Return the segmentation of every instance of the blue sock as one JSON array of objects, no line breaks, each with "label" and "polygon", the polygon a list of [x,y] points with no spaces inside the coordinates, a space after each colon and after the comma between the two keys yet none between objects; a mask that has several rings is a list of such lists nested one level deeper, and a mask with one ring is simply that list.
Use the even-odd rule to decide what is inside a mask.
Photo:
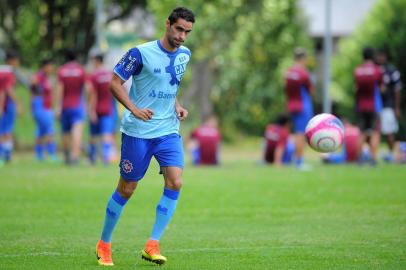
[{"label": "blue sock", "polygon": [[304,160],[303,157],[296,157],[295,161],[295,165],[298,167],[300,167],[303,163]]},{"label": "blue sock", "polygon": [[115,191],[108,202],[106,209],[106,214],[104,223],[104,227],[102,232],[101,239],[105,242],[110,243],[111,241],[113,231],[120,217],[122,210],[128,199],[123,198],[117,191]]},{"label": "blue sock", "polygon": [[50,143],[49,141],[46,145],[47,151],[50,156],[55,156],[57,151],[57,147],[55,142],[51,141]]},{"label": "blue sock", "polygon": [[41,161],[44,159],[44,146],[42,144],[38,143],[35,146],[35,150],[36,158]]},{"label": "blue sock", "polygon": [[90,162],[93,163],[97,162],[96,161],[97,149],[96,144],[91,143],[89,146],[89,151],[88,153]]},{"label": "blue sock", "polygon": [[4,150],[3,143],[0,143],[0,161],[4,160]]},{"label": "blue sock", "polygon": [[111,148],[111,143],[107,142],[103,142],[102,145],[102,157],[104,164],[108,164],[110,162]]},{"label": "blue sock", "polygon": [[13,142],[11,141],[6,141],[5,143],[4,141],[3,148],[4,154],[4,158],[6,161],[10,161],[12,157],[13,149]]},{"label": "blue sock", "polygon": [[172,217],[175,211],[179,195],[179,191],[172,190],[165,188],[162,196],[160,200],[156,209],[156,218],[151,235],[150,239],[159,241],[165,229]]}]

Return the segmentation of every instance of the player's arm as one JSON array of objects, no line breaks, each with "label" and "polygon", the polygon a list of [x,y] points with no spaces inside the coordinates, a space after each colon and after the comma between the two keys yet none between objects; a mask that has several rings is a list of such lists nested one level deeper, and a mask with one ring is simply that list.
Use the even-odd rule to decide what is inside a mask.
[{"label": "player's arm", "polygon": [[178,100],[179,99],[176,99],[175,104],[175,108],[177,115],[178,119],[182,121],[186,119],[188,115],[188,111],[183,107],[181,105]]},{"label": "player's arm", "polygon": [[62,82],[58,80],[56,88],[55,99],[55,113],[57,118],[59,118],[61,114],[62,108],[62,101],[63,97],[64,87]]},{"label": "player's arm", "polygon": [[393,80],[395,84],[394,88],[395,86],[395,113],[397,118],[400,118],[401,114],[401,105],[400,107],[401,101],[401,95],[402,83],[400,77],[400,73],[397,69],[392,75],[392,80]]},{"label": "player's arm", "polygon": [[22,113],[22,108],[20,102],[18,100],[15,89],[14,87],[8,87],[7,90],[7,95],[14,103],[16,107],[17,113],[20,114]]},{"label": "player's arm", "polygon": [[86,85],[87,93],[88,112],[88,113],[90,121],[94,123],[97,122],[96,106],[97,102],[97,94],[91,82],[87,82],[87,87]]},{"label": "player's arm", "polygon": [[135,116],[140,119],[146,121],[151,119],[153,114],[153,111],[147,108],[141,109],[137,108],[130,99],[126,89],[125,89],[123,85],[125,81],[121,79],[118,75],[114,74],[111,82],[110,89],[114,97],[126,108]]},{"label": "player's arm", "polygon": [[2,116],[5,103],[6,97],[6,93],[5,91],[1,91],[0,89],[0,117]]}]

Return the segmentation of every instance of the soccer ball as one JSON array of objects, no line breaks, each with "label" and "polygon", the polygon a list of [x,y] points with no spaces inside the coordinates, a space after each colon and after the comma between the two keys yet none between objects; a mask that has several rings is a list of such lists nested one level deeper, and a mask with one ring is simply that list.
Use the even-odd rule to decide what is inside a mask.
[{"label": "soccer ball", "polygon": [[315,116],[309,121],[307,125],[305,130],[305,134],[308,144],[316,151],[324,153],[336,151],[342,144],[344,135],[344,127],[342,123],[338,118],[331,114],[326,113],[322,113]]}]

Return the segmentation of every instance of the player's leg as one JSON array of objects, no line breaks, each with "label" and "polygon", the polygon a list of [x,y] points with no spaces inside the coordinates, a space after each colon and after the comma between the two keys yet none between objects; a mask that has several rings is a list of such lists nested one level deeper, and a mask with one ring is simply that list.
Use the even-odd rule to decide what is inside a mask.
[{"label": "player's leg", "polygon": [[99,127],[100,123],[98,122],[94,123],[90,122],[89,127],[90,136],[89,138],[88,157],[91,164],[95,164],[96,163],[97,155],[97,144],[98,138],[97,138],[100,133],[100,129]]},{"label": "player's leg", "polygon": [[113,126],[113,117],[109,115],[105,115],[107,116],[102,116],[100,119],[101,124],[100,129],[102,136],[102,158],[103,162],[105,165],[109,164],[111,157],[113,141],[113,139],[112,135],[114,127]]},{"label": "player's leg", "polygon": [[161,264],[165,263],[167,259],[161,255],[159,247],[159,242],[176,209],[178,199],[182,185],[182,174],[184,165],[183,148],[182,138],[177,134],[171,134],[157,139],[158,141],[154,154],[160,165],[163,173],[165,183],[164,190],[156,209],[156,217],[150,238],[147,242],[142,254],[142,258],[157,264]]},{"label": "player's leg", "polygon": [[137,181],[127,181],[120,177],[119,182],[116,189],[111,196],[107,204],[106,209],[103,229],[102,232],[101,237],[97,244],[96,249],[96,253],[99,265],[113,265],[111,250],[111,241],[113,232],[120,217],[123,209],[125,205],[129,199],[132,195],[137,185]]},{"label": "player's leg", "polygon": [[84,125],[85,111],[84,107],[82,105],[77,108],[73,109],[72,113],[72,117],[71,144],[71,163],[75,165],[78,161],[81,153],[82,141],[82,137]]},{"label": "player's leg", "polygon": [[121,213],[126,203],[133,193],[137,186],[138,181],[143,178],[150,162],[152,155],[149,151],[147,140],[139,139],[123,134],[122,137],[121,160],[120,165],[120,179],[116,189],[110,198],[107,204],[104,224],[100,240],[97,245],[96,252],[99,264],[104,265],[113,265],[111,254],[111,238],[116,225],[121,215]]},{"label": "player's leg", "polygon": [[306,122],[308,117],[306,112],[304,111],[299,113],[294,113],[291,115],[294,128],[294,134],[293,136],[295,144],[295,148],[294,161],[295,165],[298,169],[303,167],[304,159],[305,137],[304,135],[305,129],[307,122]]},{"label": "player's leg", "polygon": [[65,164],[69,164],[71,157],[70,159],[71,136],[72,122],[71,111],[68,109],[64,109],[61,114],[60,118],[62,135],[62,146],[64,157]]},{"label": "player's leg", "polygon": [[5,161],[7,162],[11,161],[14,147],[13,142],[13,135],[16,118],[16,106],[13,102],[9,102],[4,116],[5,117],[4,136],[3,146],[4,156]]},{"label": "player's leg", "polygon": [[370,131],[370,139],[369,143],[371,152],[372,159],[370,161],[371,164],[374,165],[376,164],[378,155],[380,140],[380,124],[379,117],[376,113],[371,113],[370,118],[370,125],[369,123]]},{"label": "player's leg", "polygon": [[1,168],[4,164],[4,151],[3,144],[4,140],[3,125],[3,116],[4,115],[0,116],[0,166]]},{"label": "player's leg", "polygon": [[42,101],[41,97],[34,97],[32,100],[31,105],[32,113],[36,127],[35,142],[34,150],[36,159],[41,162],[44,158],[44,154],[43,135],[43,124],[41,123],[42,111]]},{"label": "player's leg", "polygon": [[52,161],[57,161],[57,147],[54,136],[55,132],[54,127],[54,116],[52,111],[50,110],[45,110],[44,117],[44,143],[48,154],[48,158]]},{"label": "player's leg", "polygon": [[71,161],[75,164],[78,160],[80,156],[81,150],[82,137],[83,129],[84,125],[82,121],[78,121],[73,124],[73,125],[71,133],[72,142],[71,147]]},{"label": "player's leg", "polygon": [[165,181],[165,186],[162,195],[158,204],[156,208],[156,217],[152,232],[150,237],[142,251],[142,258],[148,261],[158,264],[164,264],[168,259],[160,253],[159,242],[167,226],[172,218],[177,206],[178,199],[182,185],[182,181],[181,177],[182,173],[182,169],[177,167],[164,167],[160,169],[164,172],[163,173]]}]

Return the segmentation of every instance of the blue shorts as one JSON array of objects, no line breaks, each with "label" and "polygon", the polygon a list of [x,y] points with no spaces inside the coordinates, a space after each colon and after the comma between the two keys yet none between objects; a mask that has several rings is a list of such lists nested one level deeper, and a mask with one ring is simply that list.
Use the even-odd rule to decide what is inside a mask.
[{"label": "blue shorts", "polygon": [[7,105],[5,110],[0,118],[0,135],[4,135],[13,133],[15,124],[16,116],[16,106],[14,102],[10,101],[8,101]]},{"label": "blue shorts", "polygon": [[98,119],[97,123],[94,123],[90,122],[90,134],[93,136],[108,134],[112,134],[114,130],[114,122],[113,115],[100,115],[99,117],[98,115]]},{"label": "blue shorts", "polygon": [[51,109],[47,109],[43,107],[43,99],[40,97],[34,97],[31,103],[33,117],[36,123],[37,128],[36,132],[36,136],[39,137],[51,135],[54,135],[54,114],[52,110]]},{"label": "blue shorts", "polygon": [[305,132],[306,126],[310,119],[312,118],[313,114],[313,109],[311,104],[306,104],[306,101],[303,106],[303,110],[300,112],[291,113],[291,118],[292,120],[294,133],[300,133],[304,134]]},{"label": "blue shorts", "polygon": [[63,109],[61,116],[61,120],[60,118],[61,123],[62,133],[66,133],[70,132],[74,124],[84,121],[85,115],[85,113],[84,106],[80,106],[76,108]]},{"label": "blue shorts", "polygon": [[305,132],[306,126],[310,119],[312,118],[313,114],[313,107],[311,97],[308,92],[309,91],[305,90],[302,86],[301,91],[301,93],[303,108],[301,112],[297,112],[291,113],[291,117],[293,125],[294,131],[296,134],[300,133],[304,134]]},{"label": "blue shorts", "polygon": [[143,139],[129,136],[123,133],[122,134],[121,156],[120,165],[120,173],[123,179],[127,181],[139,181],[144,177],[153,155],[161,167],[175,167],[184,168],[184,156],[182,138],[179,134],[171,134],[151,139]]}]

